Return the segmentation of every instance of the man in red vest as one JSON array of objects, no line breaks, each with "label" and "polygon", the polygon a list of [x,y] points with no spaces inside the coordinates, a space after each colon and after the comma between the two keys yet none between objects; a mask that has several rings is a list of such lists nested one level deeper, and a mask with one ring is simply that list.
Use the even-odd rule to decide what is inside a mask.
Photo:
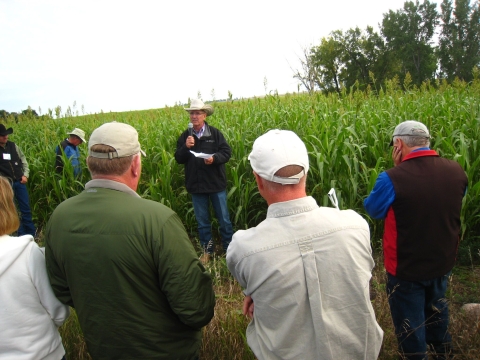
[{"label": "man in red vest", "polygon": [[385,219],[383,242],[384,260],[388,278],[387,288],[390,308],[399,344],[399,350],[407,359],[425,359],[428,344],[430,351],[446,358],[451,351],[451,338],[448,332],[448,305],[445,296],[448,279],[456,258],[460,231],[460,215],[463,197],[467,187],[467,178],[464,171],[457,162],[441,158],[435,151],[430,149],[430,134],[426,126],[419,122],[410,120],[401,123],[394,130],[392,142],[394,167],[380,174],[371,193],[364,201],[365,208],[369,215],[377,219]]}]

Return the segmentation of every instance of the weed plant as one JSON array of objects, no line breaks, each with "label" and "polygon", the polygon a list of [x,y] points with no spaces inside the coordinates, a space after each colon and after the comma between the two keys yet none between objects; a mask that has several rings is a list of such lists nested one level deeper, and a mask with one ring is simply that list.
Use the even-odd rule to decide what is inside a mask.
[{"label": "weed plant", "polygon": [[[242,289],[238,284],[229,274],[224,257],[216,257],[206,266],[212,275],[216,296],[215,314],[213,319],[203,330],[203,339],[200,355],[200,359],[211,360],[252,360],[256,358],[247,345],[245,334],[249,320],[242,314],[243,296]],[[480,268],[476,267],[474,272],[471,268],[457,267],[453,271],[450,280],[447,297],[450,305],[450,326],[455,354],[455,360],[469,360],[480,359],[480,320],[469,317],[460,310],[462,304],[480,298]],[[388,300],[385,287],[386,277],[382,262],[381,256],[378,256],[371,282],[371,299],[375,312],[377,321],[385,333],[379,359],[384,360],[398,359],[397,344],[388,304]],[[67,359],[91,359],[87,351],[75,311],[60,329],[60,331],[67,353]]]}]

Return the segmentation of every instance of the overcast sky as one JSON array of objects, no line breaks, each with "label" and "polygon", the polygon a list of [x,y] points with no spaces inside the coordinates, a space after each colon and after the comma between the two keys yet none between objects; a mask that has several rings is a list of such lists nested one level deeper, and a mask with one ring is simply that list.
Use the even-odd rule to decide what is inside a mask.
[{"label": "overcast sky", "polygon": [[357,26],[364,30],[368,24],[377,28],[385,12],[402,8],[405,0],[342,0],[336,1],[308,0],[246,0],[233,2],[228,0],[182,1],[65,0],[0,0],[0,108],[10,112],[19,112],[30,106],[43,114],[59,105],[63,112],[75,103],[78,114],[87,113],[138,110],[164,107],[186,102],[200,93],[203,100],[226,99],[230,90],[234,98],[261,96],[275,90],[280,94],[297,91],[298,80],[293,79],[293,68],[299,68],[298,57],[302,55],[302,49],[316,45],[333,30],[346,30]]}]

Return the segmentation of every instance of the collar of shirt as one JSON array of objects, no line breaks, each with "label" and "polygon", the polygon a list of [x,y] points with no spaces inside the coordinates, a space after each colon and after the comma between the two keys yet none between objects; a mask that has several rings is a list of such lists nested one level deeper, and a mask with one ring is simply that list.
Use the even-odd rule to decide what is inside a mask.
[{"label": "collar of shirt", "polygon": [[85,184],[85,190],[88,190],[94,188],[105,188],[118,191],[124,192],[136,197],[140,197],[136,192],[126,185],[117,181],[110,180],[106,179],[93,179],[91,180]]},{"label": "collar of shirt", "polygon": [[68,140],[68,139],[69,138],[65,139],[69,145],[75,148],[77,147]]},{"label": "collar of shirt", "polygon": [[198,137],[196,138],[201,138],[203,135],[205,128],[205,123],[200,130],[198,132],[193,129],[194,134]]},{"label": "collar of shirt", "polygon": [[314,198],[310,196],[306,196],[298,199],[271,204],[268,208],[267,213],[267,218],[276,218],[298,214],[311,211],[319,207],[318,206]]},{"label": "collar of shirt", "polygon": [[430,148],[428,147],[420,147],[422,148],[418,148],[414,150],[412,150],[412,152],[426,150],[430,150]]}]

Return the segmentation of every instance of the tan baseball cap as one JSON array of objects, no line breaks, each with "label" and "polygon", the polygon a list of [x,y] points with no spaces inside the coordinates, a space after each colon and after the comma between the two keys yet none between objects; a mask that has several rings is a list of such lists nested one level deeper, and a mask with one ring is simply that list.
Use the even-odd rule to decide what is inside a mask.
[{"label": "tan baseball cap", "polygon": [[[93,131],[90,137],[88,146],[89,150],[89,156],[97,158],[107,158],[109,159],[126,157],[140,153],[144,156],[147,156],[141,148],[138,138],[138,134],[134,127],[127,124],[113,121],[115,122],[105,123]],[[108,145],[116,150],[114,152],[104,153],[95,152],[91,150],[93,145]]]}]

